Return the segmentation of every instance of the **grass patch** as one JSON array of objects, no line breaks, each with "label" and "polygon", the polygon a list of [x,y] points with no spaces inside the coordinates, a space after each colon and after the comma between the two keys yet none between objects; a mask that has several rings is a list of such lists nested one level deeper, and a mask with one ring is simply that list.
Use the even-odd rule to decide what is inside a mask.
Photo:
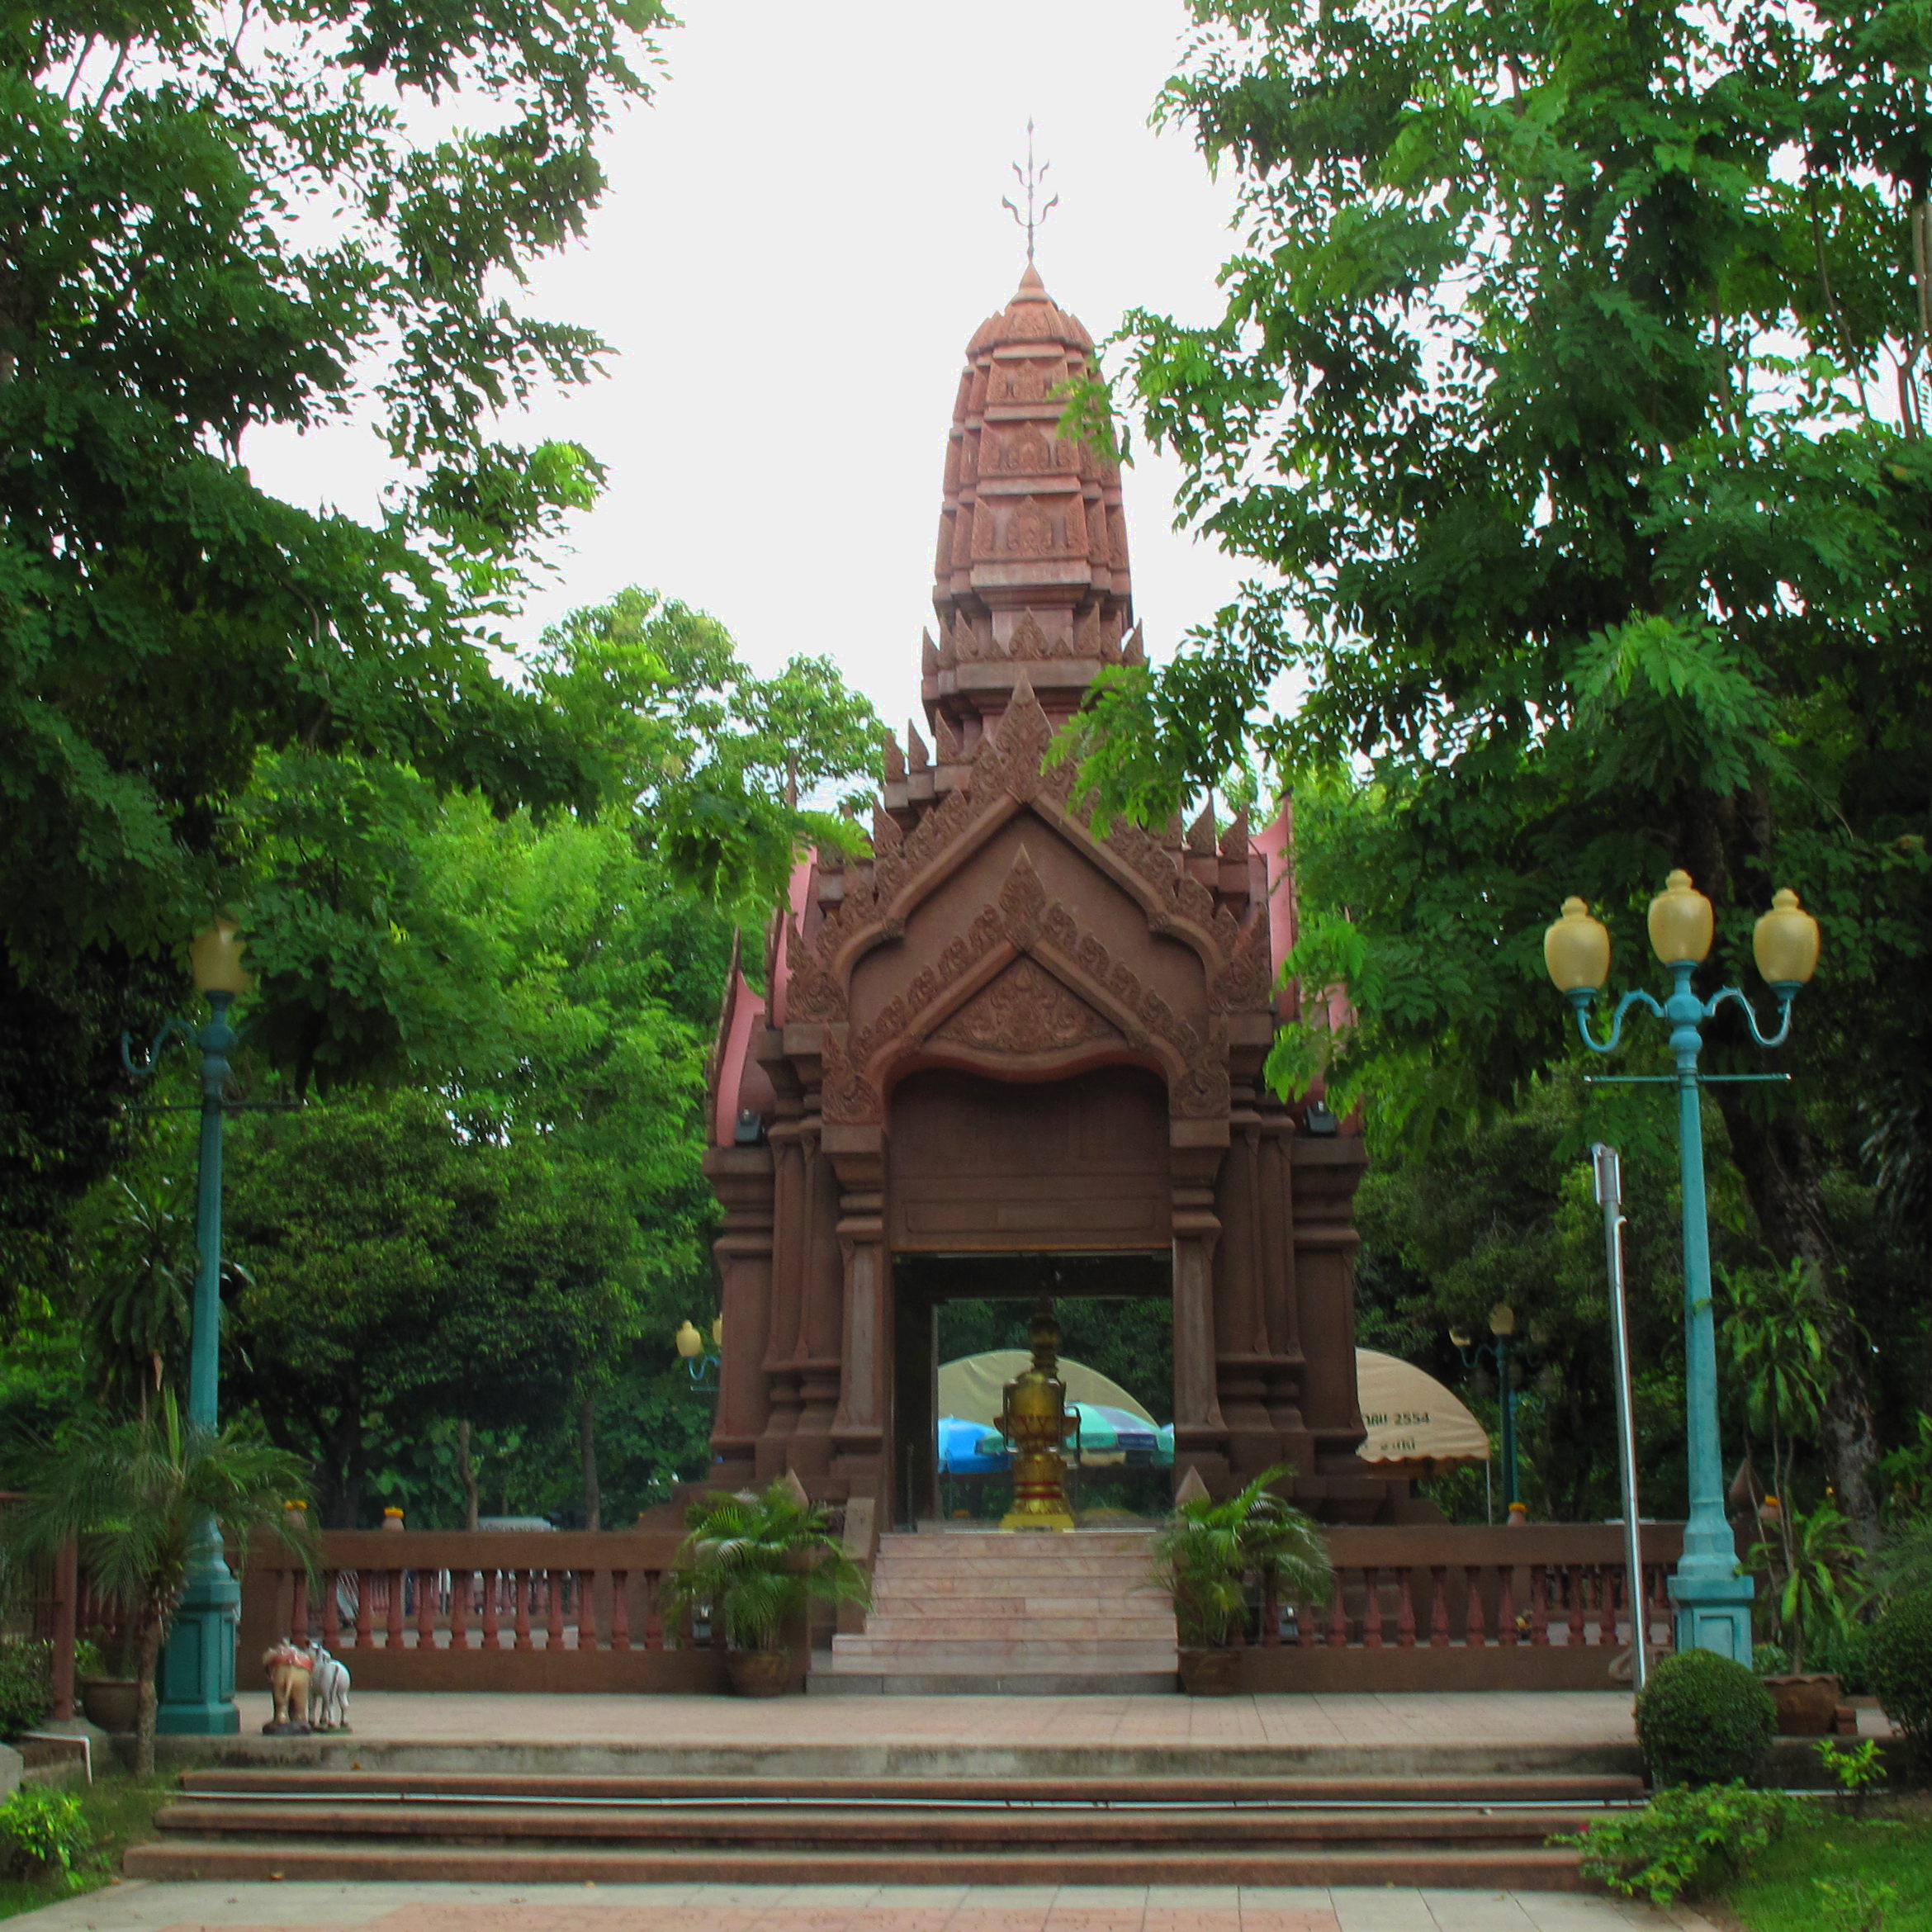
[{"label": "grass patch", "polygon": [[[1723,1900],[1748,1932],[1932,1932],[1932,1801],[1915,1798],[1885,1804],[1864,1823],[1828,1812],[1799,1822],[1758,1857],[1749,1878],[1725,1890]],[[1882,1887],[1891,1887],[1896,1896],[1888,1905],[1883,1902]],[[1882,1915],[1874,1915],[1871,1906],[1882,1904]]]},{"label": "grass patch", "polygon": [[0,1878],[0,1918],[15,1915],[108,1884],[119,1872],[123,1851],[128,1846],[153,1835],[153,1817],[159,1807],[178,1792],[179,1774],[170,1773],[140,1781],[116,1769],[99,1773],[92,1786],[76,1789],[92,1838],[92,1848],[83,1867],[68,1878],[57,1874],[35,1879]]}]

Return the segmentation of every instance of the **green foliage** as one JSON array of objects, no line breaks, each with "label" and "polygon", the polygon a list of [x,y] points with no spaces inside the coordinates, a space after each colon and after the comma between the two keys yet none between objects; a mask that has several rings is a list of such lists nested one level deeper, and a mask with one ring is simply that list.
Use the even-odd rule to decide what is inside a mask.
[{"label": "green foliage", "polygon": [[1807,1655],[1816,1663],[1830,1646],[1842,1641],[1852,1627],[1852,1616],[1863,1593],[1854,1568],[1862,1552],[1835,1506],[1827,1499],[1809,1513],[1781,1509],[1779,1540],[1756,1544],[1747,1558],[1747,1567],[1769,1566],[1772,1571],[1772,1606],[1778,1631],[1790,1650],[1792,1670],[1803,1672]]},{"label": "green foliage", "polygon": [[79,1797],[74,1792],[22,1784],[0,1807],[0,1853],[10,1876],[29,1878],[51,1877],[69,1886],[93,1849],[94,1840]]},{"label": "green foliage", "polygon": [[1657,1906],[1669,1906],[1684,1893],[1694,1895],[1746,1875],[1757,1856],[1789,1827],[1794,1816],[1794,1802],[1781,1792],[1752,1790],[1740,1781],[1661,1790],[1642,1810],[1627,1816],[1598,1820],[1583,1834],[1560,1835],[1551,1842],[1582,1846],[1584,1873],[1629,1896],[1646,1896]]},{"label": "green foliage", "polygon": [[712,1495],[690,1506],[687,1534],[668,1584],[674,1605],[708,1608],[722,1620],[730,1646],[750,1651],[776,1649],[811,1596],[834,1603],[869,1602],[869,1592],[865,1574],[849,1556],[831,1525],[831,1510],[807,1500],[795,1478],[780,1478],[757,1496]]},{"label": "green foliage", "polygon": [[1932,1597],[1932,1503],[1901,1521],[1896,1521],[1871,1568],[1873,1579],[1881,1589],[1892,1594],[1925,1593]]},{"label": "green foliage", "polygon": [[1821,1770],[1834,1781],[1841,1796],[1859,1814],[1870,1792],[1885,1783],[1888,1774],[1876,1739],[1866,1739],[1854,1746],[1843,1747],[1830,1737],[1820,1740],[1816,1748]]},{"label": "green foliage", "polygon": [[245,1565],[248,1542],[263,1530],[302,1547],[284,1502],[305,1494],[301,1461],[266,1442],[253,1423],[231,1423],[213,1436],[184,1423],[171,1390],[148,1412],[130,1421],[92,1409],[72,1418],[54,1440],[28,1445],[18,1457],[23,1498],[0,1517],[0,1552],[22,1568],[47,1560],[73,1541],[99,1594],[126,1608],[134,1629],[141,1698],[136,1736],[136,1774],[145,1777],[154,1771],[154,1670],[160,1647],[182,1598],[193,1541],[210,1518],[239,1546]]},{"label": "green foliage", "polygon": [[1790,1653],[1782,1646],[1774,1642],[1759,1642],[1754,1647],[1751,1669],[1760,1677],[1788,1674],[1792,1668]]},{"label": "green foliage", "polygon": [[16,1638],[0,1642],[0,1738],[11,1738],[41,1723],[52,1707],[52,1646],[45,1640]]},{"label": "green foliage", "polygon": [[1726,1785],[1750,1778],[1776,1735],[1776,1707],[1771,1695],[1748,1667],[1705,1650],[1690,1650],[1664,1657],[1650,1674],[1634,1707],[1638,1740],[1652,1783],[1659,1787]]},{"label": "green foliage", "polygon": [[[1750,916],[1788,880],[1824,918],[1831,997],[1801,1004],[1792,1094],[1714,1087],[1755,1229],[1773,1259],[1837,1290],[1849,1240],[1825,1177],[1882,1145],[1879,1184],[1922,1271],[1932,1127],[1932,1012],[1919,993],[1932,943],[1932,687],[1921,674],[1932,477],[1914,261],[1925,231],[1915,91],[1925,64],[1922,29],[1814,7],[1716,10],[1665,0],[1627,7],[1384,8],[1361,0],[1194,0],[1195,34],[1160,105],[1239,186],[1244,244],[1223,272],[1221,313],[1201,324],[1139,313],[1123,330],[1144,429],[1183,465],[1182,514],[1257,571],[1241,596],[1186,640],[1172,666],[1110,672],[1068,740],[1101,807],[1157,821],[1257,745],[1293,793],[1303,927],[1290,968],[1305,987],[1347,985],[1352,1010],[1339,1025],[1314,1001],[1278,1044],[1270,1077],[1364,1107],[1378,1153],[1456,1131],[1580,1049],[1543,973],[1540,935],[1568,890],[1592,900],[1612,930],[1625,982],[1643,977],[1642,909],[1671,864],[1685,864],[1718,907],[1718,940],[1700,990],[1748,979]],[[1870,1361],[1854,1324],[1896,1339],[1903,1386],[1922,1398],[1926,1320],[1909,1302],[1891,1331],[1863,1283],[1821,1323],[1832,1393],[1822,1447],[1839,1502],[1862,1542],[1876,1534]],[[1713,1070],[1758,1063],[1729,1016],[1710,1030]],[[1663,1040],[1644,1028],[1624,1064],[1650,1071]]]},{"label": "green foliage", "polygon": [[1172,1594],[1180,1641],[1186,1648],[1223,1646],[1246,1614],[1246,1586],[1251,1579],[1276,1593],[1278,1602],[1326,1603],[1332,1573],[1321,1530],[1309,1517],[1268,1489],[1285,1472],[1278,1467],[1264,1472],[1234,1495],[1218,1500],[1203,1494],[1179,1503],[1154,1538],[1152,1554],[1156,1574]]},{"label": "green foliage", "polygon": [[1932,1747],[1932,1591],[1916,1589],[1895,1595],[1882,1606],[1873,1624],[1867,1649],[1868,1673],[1873,1690],[1893,1726],[1907,1739],[1921,1759]]},{"label": "green foliage", "polygon": [[1890,1913],[1898,1902],[1899,1891],[1894,1884],[1855,1877],[1842,1882],[1822,1878],[1814,1881],[1821,1909],[1828,1915],[1827,1922],[1832,1932],[1882,1932]]}]

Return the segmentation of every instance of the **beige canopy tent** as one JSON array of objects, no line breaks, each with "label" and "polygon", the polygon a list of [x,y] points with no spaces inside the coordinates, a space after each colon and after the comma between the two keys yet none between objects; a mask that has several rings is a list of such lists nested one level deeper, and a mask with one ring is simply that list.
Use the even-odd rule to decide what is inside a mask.
[{"label": "beige canopy tent", "polygon": [[1357,1350],[1359,1402],[1367,1433],[1358,1454],[1370,1462],[1438,1466],[1447,1463],[1488,1461],[1491,1452],[1488,1433],[1465,1405],[1440,1382],[1409,1362],[1376,1350]]},{"label": "beige canopy tent", "polygon": [[[1489,1461],[1491,1447],[1487,1432],[1464,1404],[1446,1386],[1417,1366],[1381,1352],[1359,1348],[1356,1352],[1359,1400],[1367,1433],[1358,1453],[1368,1462],[1429,1466]],[[1030,1363],[1029,1352],[1015,1349],[991,1351],[942,1364],[939,1371],[939,1413],[992,1425],[1001,1412],[1003,1387]],[[1116,1382],[1083,1364],[1062,1356],[1058,1366],[1071,1400],[1113,1407],[1152,1423],[1149,1412]]]},{"label": "beige canopy tent", "polygon": [[[938,1413],[992,1426],[1002,1411],[1004,1386],[1030,1366],[1032,1359],[1029,1350],[993,1350],[941,1364],[938,1380]],[[1144,1407],[1110,1378],[1082,1364],[1062,1356],[1058,1368],[1071,1401],[1113,1407],[1152,1424],[1153,1419]]]}]

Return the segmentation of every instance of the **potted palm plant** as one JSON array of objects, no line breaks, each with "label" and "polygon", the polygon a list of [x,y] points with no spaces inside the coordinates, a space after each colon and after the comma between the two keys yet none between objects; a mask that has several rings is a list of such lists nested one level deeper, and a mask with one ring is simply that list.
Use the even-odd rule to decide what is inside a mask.
[{"label": "potted palm plant", "polygon": [[1197,1481],[1185,1485],[1153,1545],[1157,1573],[1170,1593],[1175,1610],[1181,1687],[1190,1695],[1231,1695],[1238,1686],[1239,1655],[1233,1639],[1247,1616],[1247,1587],[1251,1579],[1262,1584],[1271,1600],[1324,1601],[1328,1593],[1331,1570],[1320,1529],[1309,1518],[1269,1490],[1286,1471],[1279,1466],[1262,1473],[1234,1495],[1216,1501]]},{"label": "potted palm plant", "polygon": [[208,1522],[244,1551],[252,1536],[265,1529],[299,1547],[305,1540],[285,1502],[304,1487],[301,1460],[269,1444],[252,1422],[233,1423],[215,1433],[184,1424],[172,1390],[140,1416],[122,1420],[97,1411],[83,1414],[32,1451],[26,1494],[0,1521],[0,1535],[9,1558],[24,1565],[49,1560],[71,1540],[98,1592],[125,1614],[136,1683],[135,1771],[143,1777],[154,1772],[157,1662],[187,1584],[190,1559]]},{"label": "potted palm plant", "polygon": [[791,1673],[790,1650],[784,1640],[811,1598],[864,1604],[870,1598],[868,1579],[832,1532],[829,1509],[812,1503],[795,1475],[787,1475],[758,1494],[713,1494],[691,1506],[687,1533],[669,1581],[670,1598],[676,1606],[708,1610],[724,1624],[727,1671],[733,1689],[741,1695],[778,1695],[786,1688]]}]

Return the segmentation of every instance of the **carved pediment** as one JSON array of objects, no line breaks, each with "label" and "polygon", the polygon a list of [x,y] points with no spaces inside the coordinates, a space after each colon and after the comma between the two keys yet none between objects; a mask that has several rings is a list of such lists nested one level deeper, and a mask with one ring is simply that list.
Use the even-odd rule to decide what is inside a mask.
[{"label": "carved pediment", "polygon": [[1097,1039],[1123,1038],[1116,1028],[1059,980],[1028,957],[1013,962],[949,1019],[933,1037],[982,1051],[1025,1054],[1070,1048]]}]

